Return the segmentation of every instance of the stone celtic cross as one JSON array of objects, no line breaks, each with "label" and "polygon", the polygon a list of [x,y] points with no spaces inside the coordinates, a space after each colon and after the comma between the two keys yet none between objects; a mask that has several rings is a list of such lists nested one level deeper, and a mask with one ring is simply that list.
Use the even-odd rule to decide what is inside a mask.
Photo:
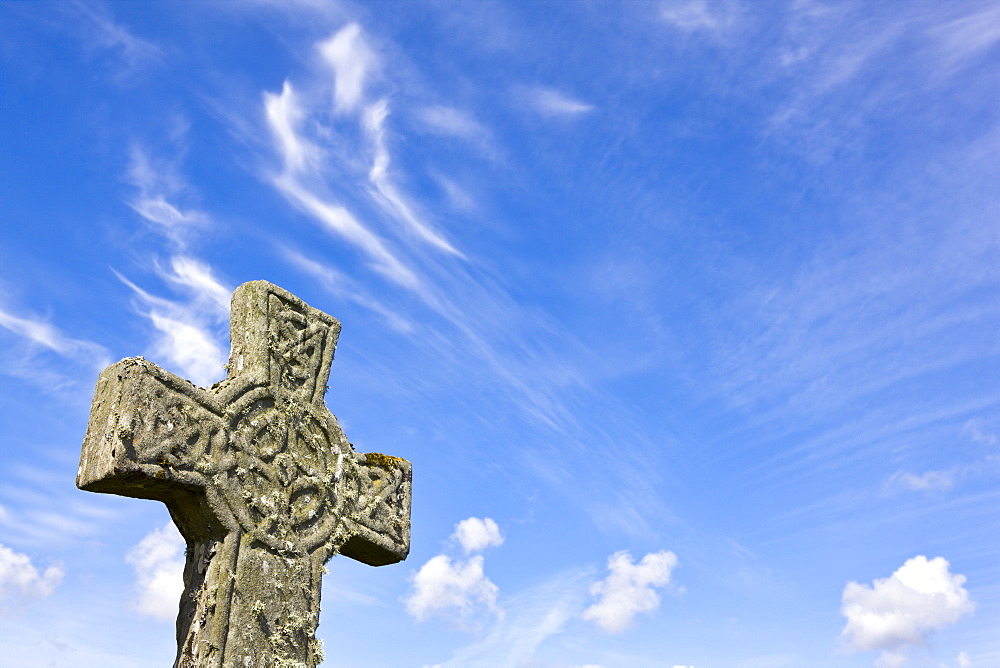
[{"label": "stone celtic cross", "polygon": [[178,652],[174,667],[311,668],[323,659],[316,637],[323,564],[337,552],[374,566],[399,562],[408,554],[411,470],[406,460],[375,453],[357,454],[324,402],[326,384],[340,329],[340,322],[270,283],[258,280],[239,286],[232,297],[231,350],[227,378],[206,391],[140,358],[127,358],[105,369],[98,378],[77,479],[80,489],[163,501],[187,543],[184,586],[177,622]]}]

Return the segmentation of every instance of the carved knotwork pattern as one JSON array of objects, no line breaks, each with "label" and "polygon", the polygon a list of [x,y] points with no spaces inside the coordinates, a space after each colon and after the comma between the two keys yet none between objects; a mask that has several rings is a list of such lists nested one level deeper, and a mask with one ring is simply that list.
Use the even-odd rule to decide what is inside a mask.
[{"label": "carved knotwork pattern", "polygon": [[326,542],[335,529],[342,511],[344,494],[337,494],[337,484],[342,475],[344,455],[323,416],[311,406],[277,401],[263,390],[258,390],[241,403],[246,405],[236,411],[229,438],[230,465],[225,473],[235,483],[221,487],[227,491],[227,501],[245,530],[273,549],[300,552],[310,551]]},{"label": "carved knotwork pattern", "polygon": [[[408,491],[403,484],[404,475],[402,469],[397,466],[371,462],[366,465],[357,465],[360,470],[350,477],[356,491],[353,497],[357,499],[354,510],[354,519],[374,531],[387,537],[394,543],[405,543],[405,533],[408,516],[404,518],[405,498]],[[357,490],[359,480],[366,480],[370,482],[363,490]]]},{"label": "carved knotwork pattern", "polygon": [[158,466],[157,477],[191,474],[198,480],[218,474],[230,479],[219,487],[230,509],[244,530],[275,551],[306,553],[326,545],[346,517],[389,539],[392,543],[405,543],[405,498],[408,491],[402,484],[404,475],[401,468],[378,460],[369,462],[355,453],[332,418],[323,408],[298,402],[291,396],[277,401],[268,388],[256,387],[246,391],[226,410],[229,426],[204,397],[191,396],[202,391],[151,377],[146,380],[152,401],[146,410],[135,414],[128,429],[138,462]]},{"label": "carved knotwork pattern", "polygon": [[207,392],[149,365],[135,396],[145,397],[119,423],[122,446],[129,450],[127,459],[145,467],[146,476],[169,479],[214,489],[242,529],[273,550],[304,554],[323,548],[327,554],[363,526],[392,545],[407,545],[409,485],[404,471],[392,457],[357,455],[323,402],[326,374],[337,332],[328,321],[313,316],[305,305],[271,292],[266,297],[267,377],[249,375],[231,379]]},{"label": "carved knotwork pattern", "polygon": [[196,471],[203,474],[211,474],[215,468],[212,457],[213,443],[224,437],[223,420],[183,391],[188,388],[175,387],[159,378],[146,378],[148,396],[152,398],[150,405],[141,412],[134,413],[127,429],[129,437],[128,442],[135,444],[134,460],[139,463],[159,465],[165,473],[171,469],[179,471]]},{"label": "carved knotwork pattern", "polygon": [[329,325],[319,320],[309,318],[299,305],[287,301],[272,293],[268,299],[269,319],[272,324],[270,331],[271,370],[272,384],[297,395],[307,402],[317,399],[317,389],[321,398],[323,389],[316,386],[320,373],[329,332]]}]

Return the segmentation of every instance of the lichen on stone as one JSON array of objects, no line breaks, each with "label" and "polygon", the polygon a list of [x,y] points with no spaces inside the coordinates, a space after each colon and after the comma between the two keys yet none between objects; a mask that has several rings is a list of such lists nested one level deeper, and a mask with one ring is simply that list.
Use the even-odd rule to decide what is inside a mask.
[{"label": "lichen on stone", "polygon": [[385,455],[377,452],[365,453],[366,465],[370,466],[377,465],[387,469],[398,467],[400,463],[407,461],[403,458]]}]

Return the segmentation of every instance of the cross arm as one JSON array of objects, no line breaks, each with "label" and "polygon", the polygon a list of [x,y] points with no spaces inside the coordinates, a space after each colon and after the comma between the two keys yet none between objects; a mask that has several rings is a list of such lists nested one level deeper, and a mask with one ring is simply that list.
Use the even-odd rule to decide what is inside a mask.
[{"label": "cross arm", "polygon": [[358,471],[348,479],[348,486],[357,488],[349,490],[349,496],[357,499],[352,512],[348,513],[345,523],[350,536],[340,549],[340,553],[369,565],[378,566],[396,563],[405,559],[410,549],[410,520],[412,467],[410,461],[377,453],[357,454],[354,461]]},{"label": "cross arm", "polygon": [[209,393],[141,358],[127,358],[106,368],[100,375],[96,387],[77,477],[77,486],[84,490],[167,501],[185,489],[204,488],[206,476],[211,474],[206,453],[222,434],[224,423]]}]

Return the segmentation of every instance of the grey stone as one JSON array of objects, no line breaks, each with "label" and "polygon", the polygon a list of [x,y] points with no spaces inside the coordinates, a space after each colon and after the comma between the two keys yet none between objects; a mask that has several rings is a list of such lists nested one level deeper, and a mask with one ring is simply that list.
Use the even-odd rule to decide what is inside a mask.
[{"label": "grey stone", "polygon": [[357,454],[323,401],[340,326],[338,321],[270,283],[257,281],[241,285],[232,296],[231,349],[227,378],[206,391],[141,358],[127,358],[103,370],[97,383],[76,484],[83,490],[163,501],[187,543],[184,588],[177,621],[178,652],[174,667],[313,667],[323,659],[316,635],[324,563],[337,552],[374,566],[401,562],[409,552],[411,468],[406,460],[375,453]]}]

